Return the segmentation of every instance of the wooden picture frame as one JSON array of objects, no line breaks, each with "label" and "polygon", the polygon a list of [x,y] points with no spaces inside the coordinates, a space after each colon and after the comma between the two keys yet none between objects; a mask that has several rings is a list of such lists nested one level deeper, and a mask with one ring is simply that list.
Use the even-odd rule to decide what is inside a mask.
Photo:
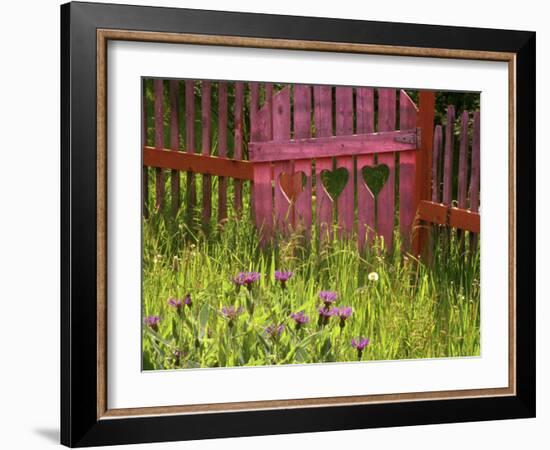
[{"label": "wooden picture frame", "polygon": [[[61,143],[61,225],[61,443],[71,447],[242,436],[531,417],[535,416],[535,212],[535,33],[530,32],[252,14],[72,2],[61,7]],[[199,406],[179,405],[118,410],[107,406],[106,313],[107,234],[106,223],[106,94],[106,45],[109,40],[154,42],[334,52],[505,61],[509,68],[509,243],[509,387],[503,388],[397,394],[208,404]]]}]

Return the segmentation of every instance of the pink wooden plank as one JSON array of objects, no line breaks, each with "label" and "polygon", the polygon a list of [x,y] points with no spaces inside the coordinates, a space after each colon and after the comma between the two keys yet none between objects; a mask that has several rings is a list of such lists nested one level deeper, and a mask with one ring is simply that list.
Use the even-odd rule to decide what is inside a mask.
[{"label": "pink wooden plank", "polygon": [[319,227],[319,231],[321,239],[330,238],[332,235],[333,211],[333,199],[332,199],[322,183],[321,174],[323,170],[333,171],[333,162],[331,158],[316,159],[316,209],[317,222]]},{"label": "pink wooden plank", "polygon": [[[223,82],[218,82],[218,155],[221,157],[227,157],[227,121],[228,117],[227,88],[227,83]],[[221,222],[227,218],[227,179],[224,177],[219,177],[218,182],[218,221]]]},{"label": "pink wooden plank", "polygon": [[315,133],[315,137],[327,137],[333,135],[332,130],[332,86],[314,86],[313,90],[314,92],[314,107]]},{"label": "pink wooden plank", "polygon": [[[333,203],[332,199],[322,184],[321,173],[323,169],[332,170],[332,158],[320,158],[316,160],[315,172],[316,174],[316,217],[321,239],[328,237],[332,231]],[[332,136],[332,87],[328,86],[314,86],[313,90],[314,98],[315,137],[321,137]]]},{"label": "pink wooden plank", "polygon": [[461,119],[460,147],[459,160],[458,185],[458,208],[467,209],[467,174],[468,136],[468,122],[469,118],[468,111],[463,111]]},{"label": "pink wooden plank", "polygon": [[442,129],[441,125],[436,125],[434,133],[433,151],[432,166],[432,201],[438,203],[440,202],[440,181],[439,164],[442,146]]},{"label": "pink wooden plank", "polygon": [[[366,243],[371,244],[374,236],[375,226],[375,208],[374,197],[367,186],[362,175],[362,168],[366,166],[374,166],[374,159],[373,155],[359,155],[356,162],[357,168],[357,178],[358,222],[358,244],[360,249],[363,250]],[[356,101],[357,133],[374,133],[374,90],[370,88],[356,88]]]},{"label": "pink wooden plank", "polygon": [[[338,216],[338,222],[341,235],[348,235],[353,231],[354,215],[354,163],[353,156],[341,156],[336,159],[336,168],[346,168],[348,175],[348,180],[337,200]],[[335,91],[336,105],[336,135],[353,135],[353,89],[348,87],[336,87]]]},{"label": "pink wooden plank", "polygon": [[374,133],[374,90],[371,88],[356,88],[356,109],[357,133]]},{"label": "pink wooden plank", "polygon": [[[266,162],[254,164],[254,178],[253,189],[255,202],[254,206],[256,226],[260,232],[260,238],[263,246],[271,239],[273,231],[273,200],[272,175],[271,163]],[[272,103],[270,99],[261,109],[255,110],[251,117],[251,138],[260,141],[270,140],[272,136]],[[258,97],[254,87],[251,92],[254,96],[256,105]],[[271,89],[266,86],[266,91],[272,92]]]},{"label": "pink wooden plank", "polygon": [[[186,146],[185,151],[191,153],[195,153],[195,107],[194,84],[194,80],[185,80],[185,109],[186,131]],[[191,216],[196,203],[196,186],[194,174],[189,171],[186,176],[187,177],[186,190],[186,201],[187,207],[186,212],[188,216]]]},{"label": "pink wooden plank", "polygon": [[[276,222],[279,230],[283,231],[288,228],[288,223],[292,224],[293,220],[291,206],[291,202],[281,187],[280,182],[280,177],[282,173],[292,174],[292,165],[289,161],[275,162],[273,169],[275,184],[275,193],[274,202]],[[290,86],[287,86],[273,96],[273,111],[272,115],[273,125],[273,140],[277,141],[290,139],[290,127],[291,123],[290,106]]]},{"label": "pink wooden plank", "polygon": [[[201,113],[202,135],[202,155],[210,155],[211,151],[211,85],[210,81],[202,81],[201,86]],[[210,175],[204,174],[202,177],[202,185],[203,205],[202,216],[203,224],[206,225],[210,223],[211,217],[212,200],[211,197],[211,187],[212,183]]]},{"label": "pink wooden plank", "polygon": [[[144,217],[148,219],[149,197],[149,170],[147,166],[143,166],[142,179],[142,190],[143,208],[142,212]],[[145,89],[147,80],[143,79],[142,84],[142,147],[147,146],[147,104],[146,91]]]},{"label": "pink wooden plank", "polygon": [[[295,200],[295,224],[304,228],[305,236],[309,236],[312,223],[312,184],[311,180],[312,168],[312,164],[311,160],[299,160],[295,162],[294,173],[303,172],[306,177],[305,187],[300,185],[294,188],[303,190]],[[294,85],[294,138],[309,138],[311,135],[311,87],[304,85]]]},{"label": "pink wooden plank", "polygon": [[[234,137],[234,159],[242,159],[243,153],[243,112],[244,90],[244,82],[236,82],[235,85],[234,119],[235,124]],[[236,212],[240,212],[242,209],[242,180],[234,180],[234,207]]]},{"label": "pink wooden plank", "polygon": [[445,148],[444,161],[443,184],[443,203],[450,206],[452,199],[452,173],[453,157],[454,137],[453,128],[454,130],[455,109],[453,105],[450,105],[447,110],[447,122],[445,128]]},{"label": "pink wooden plank", "polygon": [[474,114],[472,149],[472,161],[470,187],[470,210],[474,212],[479,212],[480,180],[480,115],[478,110]]},{"label": "pink wooden plank", "polygon": [[[364,134],[309,138],[267,142],[251,142],[249,146],[251,160],[258,161],[277,161],[321,157],[353,156],[362,154],[387,153],[416,150],[417,130],[405,130],[403,131],[392,131],[369,134]],[[411,140],[411,142],[403,142],[395,139],[404,139]]]},{"label": "pink wooden plank", "polygon": [[[179,123],[179,80],[170,80],[170,148],[174,151],[179,151],[180,146]],[[176,170],[171,170],[171,196],[172,200],[171,207],[173,215],[175,216],[179,208],[180,200],[180,172]]]},{"label": "pink wooden plank", "polygon": [[[406,251],[410,250],[412,226],[416,212],[416,207],[414,198],[415,188],[416,158],[416,150],[406,152],[399,153],[399,168],[400,172],[399,187],[399,213],[400,229],[402,241],[402,249]],[[416,106],[404,90],[400,90],[400,130],[413,129],[416,125],[417,110]]]},{"label": "pink wooden plank", "polygon": [[298,160],[295,162],[294,173],[298,174],[303,173],[306,178],[304,186],[301,185],[301,180],[299,177],[300,184],[299,189],[301,189],[300,194],[296,197],[295,204],[295,223],[296,227],[302,228],[306,236],[310,236],[312,221],[312,160]]},{"label": "pink wooden plank", "polygon": [[[164,147],[164,129],[163,114],[164,110],[163,105],[163,97],[164,92],[162,79],[154,79],[154,111],[155,133],[155,146],[158,150],[162,150]],[[163,206],[164,198],[164,173],[162,169],[158,168],[156,170],[156,208],[160,210]]]},{"label": "pink wooden plank", "polygon": [[[378,155],[378,165],[387,165],[389,169],[389,175],[387,181],[382,188],[377,197],[377,226],[379,235],[384,239],[384,246],[387,251],[391,252],[393,245],[394,211],[395,193],[394,181],[395,163],[395,157],[394,153],[382,153]],[[378,131],[389,131],[395,129],[396,109],[396,89],[378,89]]]}]

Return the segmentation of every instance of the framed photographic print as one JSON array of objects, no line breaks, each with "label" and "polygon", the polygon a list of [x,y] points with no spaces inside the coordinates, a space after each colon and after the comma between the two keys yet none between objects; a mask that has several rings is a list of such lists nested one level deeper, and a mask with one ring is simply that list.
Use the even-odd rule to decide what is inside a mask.
[{"label": "framed photographic print", "polygon": [[62,6],[62,231],[62,443],[69,447],[530,417],[535,415],[535,312],[534,295],[535,33],[527,32],[71,2]]}]

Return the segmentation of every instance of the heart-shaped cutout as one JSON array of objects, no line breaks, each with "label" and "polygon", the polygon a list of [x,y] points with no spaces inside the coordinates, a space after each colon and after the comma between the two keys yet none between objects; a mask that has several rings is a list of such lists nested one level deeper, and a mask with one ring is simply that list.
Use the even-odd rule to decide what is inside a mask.
[{"label": "heart-shaped cutout", "polygon": [[366,166],[361,169],[362,176],[364,181],[375,198],[382,189],[388,180],[390,171],[388,166],[384,164],[372,166]]},{"label": "heart-shaped cutout", "polygon": [[301,171],[290,174],[284,172],[279,175],[279,185],[281,189],[289,200],[293,202],[303,190],[307,182],[307,178],[304,172]]},{"label": "heart-shaped cutout", "polygon": [[321,180],[323,185],[333,200],[336,200],[341,193],[344,189],[348,181],[349,175],[347,168],[338,168],[332,171],[328,170],[321,170]]}]

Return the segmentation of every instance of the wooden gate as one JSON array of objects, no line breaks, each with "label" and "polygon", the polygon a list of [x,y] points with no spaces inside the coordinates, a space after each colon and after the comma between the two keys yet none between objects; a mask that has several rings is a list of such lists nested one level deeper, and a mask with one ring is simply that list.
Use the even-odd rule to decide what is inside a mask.
[{"label": "wooden gate", "polygon": [[[251,139],[249,153],[253,166],[255,218],[264,240],[271,237],[275,229],[282,231],[292,228],[303,228],[307,234],[315,221],[323,238],[330,234],[336,210],[338,229],[343,236],[356,231],[361,248],[372,241],[376,232],[383,238],[385,249],[392,250],[397,193],[399,213],[399,225],[404,246],[410,248],[412,226],[420,197],[419,189],[425,180],[417,180],[417,151],[421,146],[420,119],[418,108],[403,90],[381,89],[363,88],[294,85],[293,92],[289,85],[273,95],[273,85],[265,84],[265,104],[258,106],[258,84],[251,85]],[[321,173],[343,169],[349,174],[345,186],[335,202],[324,186]],[[377,196],[373,195],[363,176],[364,169],[376,166],[387,166],[389,176]],[[396,173],[399,174],[398,193],[395,192]],[[433,126],[433,102],[429,127]],[[397,93],[399,97],[399,109],[397,112]],[[398,112],[399,127],[396,122]]]}]

